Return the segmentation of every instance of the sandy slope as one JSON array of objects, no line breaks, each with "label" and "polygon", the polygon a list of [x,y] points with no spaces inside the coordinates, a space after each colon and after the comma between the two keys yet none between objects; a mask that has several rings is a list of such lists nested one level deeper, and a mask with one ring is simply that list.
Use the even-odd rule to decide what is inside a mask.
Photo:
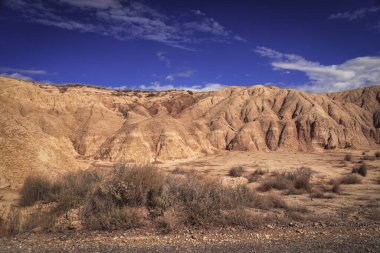
[{"label": "sandy slope", "polygon": [[185,91],[148,92],[128,91],[119,91],[76,85],[60,87],[0,77],[0,188],[18,188],[26,175],[38,171],[56,176],[66,171],[89,167],[94,162],[115,162],[119,161],[136,162],[159,162],[182,159],[195,159],[220,150],[249,151],[277,151],[286,152],[315,151],[327,149],[378,149],[380,141],[380,86],[375,86],[337,93],[325,94],[310,94],[299,91],[259,85],[250,87],[229,87],[217,92],[193,93]]}]

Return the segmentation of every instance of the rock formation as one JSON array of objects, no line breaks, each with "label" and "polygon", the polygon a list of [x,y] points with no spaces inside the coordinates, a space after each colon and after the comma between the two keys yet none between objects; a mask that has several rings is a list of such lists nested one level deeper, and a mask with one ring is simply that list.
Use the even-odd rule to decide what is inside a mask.
[{"label": "rock formation", "polygon": [[3,186],[17,173],[27,173],[38,169],[55,171],[75,169],[88,166],[88,161],[98,160],[107,161],[148,162],[199,157],[219,150],[262,151],[305,151],[329,149],[360,149],[379,148],[380,140],[380,85],[341,92],[322,94],[305,93],[301,91],[260,85],[249,87],[230,87],[214,92],[192,92],[175,90],[160,92],[148,92],[129,90],[120,91],[81,85],[54,86],[0,77],[0,175]]}]

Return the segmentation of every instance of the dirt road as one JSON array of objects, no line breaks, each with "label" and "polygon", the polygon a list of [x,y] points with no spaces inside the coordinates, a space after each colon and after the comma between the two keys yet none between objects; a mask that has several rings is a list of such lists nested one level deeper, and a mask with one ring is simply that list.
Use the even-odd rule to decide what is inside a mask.
[{"label": "dirt road", "polygon": [[227,230],[186,232],[186,233],[167,235],[160,235],[138,232],[77,232],[46,234],[35,233],[0,239],[0,252],[6,253],[11,252],[98,252],[224,252],[228,253],[237,252],[380,252],[380,224],[373,224],[362,227],[326,227],[320,226],[300,229],[292,227],[267,228],[262,230],[252,231]]}]

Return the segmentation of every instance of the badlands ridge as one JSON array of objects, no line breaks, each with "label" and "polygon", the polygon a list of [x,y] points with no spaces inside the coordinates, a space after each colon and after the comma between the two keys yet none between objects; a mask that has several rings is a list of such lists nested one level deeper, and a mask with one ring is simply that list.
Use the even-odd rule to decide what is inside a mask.
[{"label": "badlands ridge", "polygon": [[249,87],[228,87],[220,91],[210,92],[196,92],[177,90],[158,92],[149,92],[130,90],[115,90],[79,85],[56,86],[0,77],[0,176],[0,187],[17,187],[22,181],[23,175],[37,170],[46,171],[74,170],[88,166],[90,162],[160,162],[179,159],[192,159],[214,153],[219,150],[308,152],[329,149],[378,149],[380,144],[380,85],[341,92],[322,94],[306,93],[301,91],[260,85]]}]

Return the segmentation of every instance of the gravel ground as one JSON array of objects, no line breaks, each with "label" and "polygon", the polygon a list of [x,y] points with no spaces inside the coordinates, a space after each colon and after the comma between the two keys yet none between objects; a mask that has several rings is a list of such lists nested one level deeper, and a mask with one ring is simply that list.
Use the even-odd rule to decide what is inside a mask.
[{"label": "gravel ground", "polygon": [[100,252],[223,252],[229,253],[236,252],[380,252],[380,227],[378,223],[359,228],[351,227],[313,227],[300,229],[294,228],[273,228],[255,231],[224,230],[210,231],[199,231],[168,235],[159,235],[146,233],[116,232],[79,232],[43,234],[39,233],[26,234],[0,239],[0,252],[4,253],[11,252],[79,252],[84,253],[89,252],[93,253]]}]

